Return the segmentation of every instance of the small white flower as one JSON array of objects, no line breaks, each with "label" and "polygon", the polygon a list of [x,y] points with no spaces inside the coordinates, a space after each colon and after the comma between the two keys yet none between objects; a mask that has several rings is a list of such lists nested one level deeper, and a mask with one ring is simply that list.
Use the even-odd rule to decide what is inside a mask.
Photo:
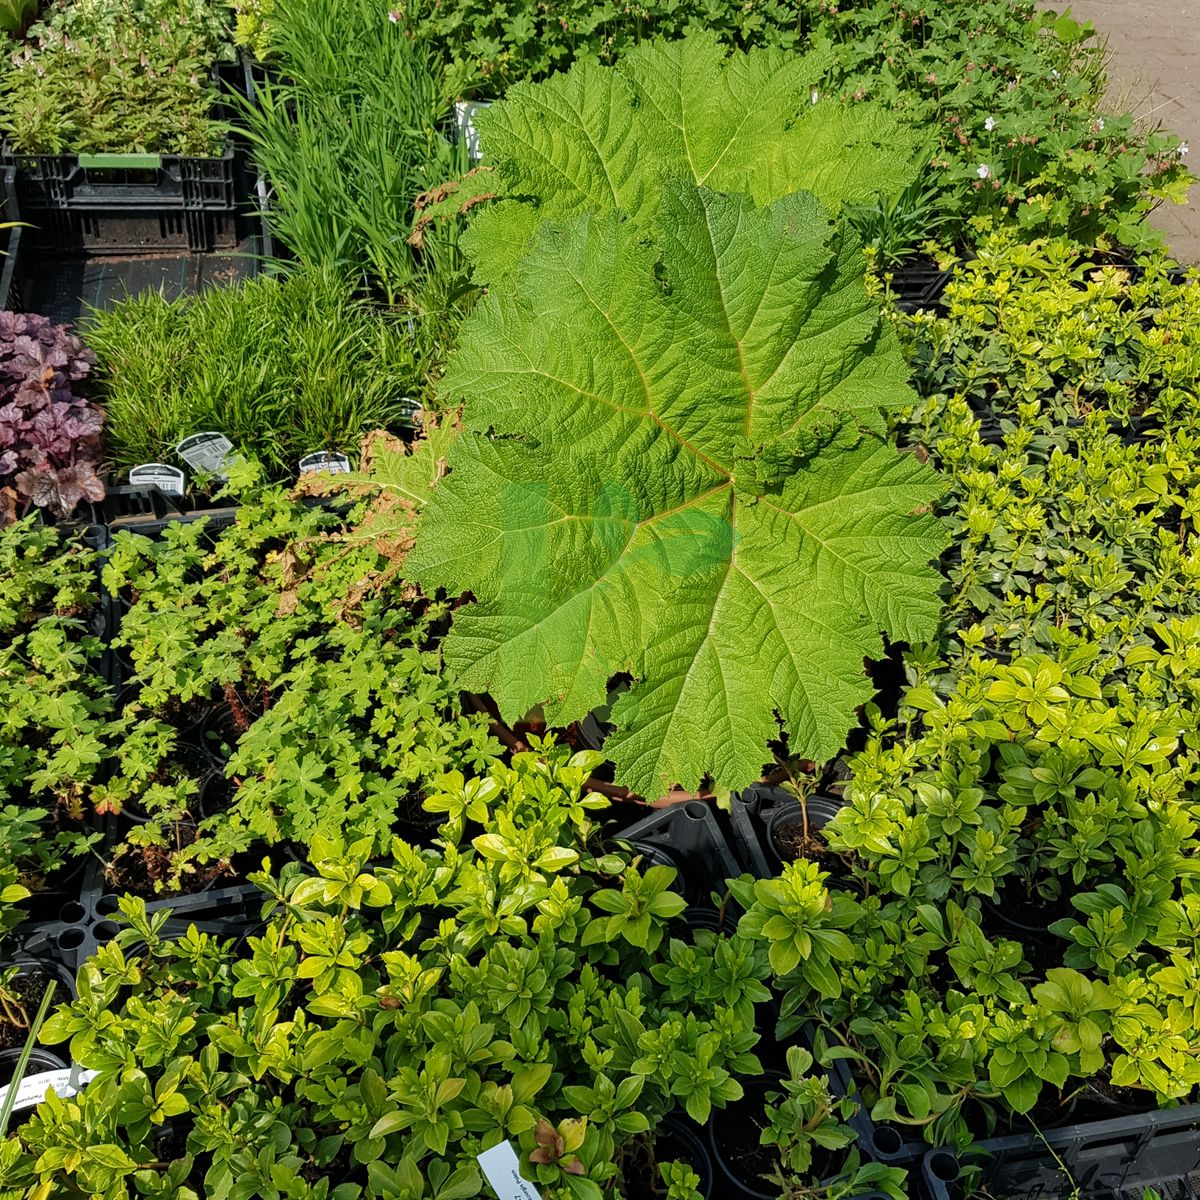
[{"label": "small white flower", "polygon": [[1098,133],[1103,131],[1105,126],[1102,118],[1098,118],[1094,124],[1094,130]]},{"label": "small white flower", "polygon": [[985,130],[989,132],[993,131],[996,125],[996,121],[994,117],[990,116],[985,121]]},{"label": "small white flower", "polygon": [[1060,72],[1056,69],[1052,69],[1051,74],[1053,79],[1056,80],[1060,79]]},{"label": "small white flower", "polygon": [[991,177],[991,169],[989,165],[985,164],[982,164],[977,167],[976,174],[980,179],[985,180]]},{"label": "small white flower", "polygon": [[1178,153],[1180,157],[1186,157],[1189,152],[1189,146],[1186,141],[1181,143],[1178,149]]},{"label": "small white flower", "polygon": [[819,98],[819,91],[817,87],[813,86],[810,91],[810,105],[817,105]]}]

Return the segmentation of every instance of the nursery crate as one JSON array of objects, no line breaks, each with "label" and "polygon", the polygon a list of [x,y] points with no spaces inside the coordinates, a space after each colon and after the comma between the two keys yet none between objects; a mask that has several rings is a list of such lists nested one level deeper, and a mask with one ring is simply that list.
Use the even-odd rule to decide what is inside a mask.
[{"label": "nursery crate", "polygon": [[1023,1134],[981,1141],[960,1157],[945,1149],[928,1152],[921,1166],[921,1188],[929,1200],[954,1200],[963,1193],[959,1183],[967,1165],[978,1165],[982,1175],[972,1188],[994,1196],[1022,1200],[1143,1200],[1144,1191],[1151,1188],[1164,1200],[1191,1200],[1200,1195],[1200,1104],[1063,1127],[1040,1134]]},{"label": "nursery crate", "polygon": [[244,224],[235,210],[220,212],[178,208],[162,208],[147,212],[118,208],[24,210],[31,229],[27,233],[42,250],[67,255],[123,255],[184,251],[191,254],[235,249],[243,236]]},{"label": "nursery crate", "polygon": [[650,815],[619,831],[616,840],[630,844],[654,863],[672,866],[678,870],[683,893],[692,904],[708,904],[713,890],[724,891],[726,879],[738,876],[741,872],[709,805],[703,801],[693,800],[655,810]]},{"label": "nursery crate", "polygon": [[[60,250],[85,251],[95,254],[137,252],[151,248],[199,251],[234,247],[238,241],[237,214],[247,195],[244,155],[232,142],[227,142],[221,154],[210,157],[149,153],[39,154],[16,151],[5,142],[2,163],[15,171],[16,204],[25,217],[41,231],[41,238]],[[239,64],[214,70],[214,78],[223,88],[241,91],[245,86],[244,68]],[[227,120],[234,116],[229,104],[218,104],[217,115]]]},{"label": "nursery crate", "polygon": [[[31,223],[10,232],[9,257],[0,260],[0,297],[6,309],[41,313],[57,323],[75,324],[90,307],[102,309],[147,289],[160,292],[169,299],[197,293],[207,287],[227,285],[255,275],[264,249],[264,230],[252,217],[211,216],[212,225],[230,232],[231,248],[196,254],[188,246],[183,213],[172,218],[115,216],[116,241],[129,246],[125,254],[89,253],[85,238],[78,240],[73,253],[67,242],[57,242]],[[80,226],[110,227],[108,216],[93,214],[79,221]],[[72,214],[59,214],[72,224]]]}]

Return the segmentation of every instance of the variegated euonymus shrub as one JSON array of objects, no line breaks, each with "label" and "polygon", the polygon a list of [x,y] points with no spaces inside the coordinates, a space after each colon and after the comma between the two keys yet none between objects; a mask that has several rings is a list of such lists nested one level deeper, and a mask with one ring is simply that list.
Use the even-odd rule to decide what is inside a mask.
[{"label": "variegated euonymus shrub", "polygon": [[821,759],[839,751],[857,706],[872,695],[863,660],[882,653],[881,629],[902,640],[930,637],[938,615],[937,576],[928,565],[943,544],[936,520],[922,511],[939,489],[935,473],[881,439],[881,410],[912,402],[894,336],[864,292],[860,247],[830,209],[838,198],[904,184],[910,173],[879,113],[822,115],[808,100],[810,62],[765,53],[727,58],[703,38],[640,49],[619,71],[584,65],[543,85],[518,87],[486,116],[480,137],[498,162],[499,203],[480,212],[469,240],[488,293],[466,325],[443,386],[449,398],[465,400],[465,427],[422,520],[408,572],[424,586],[476,597],[457,614],[444,653],[468,687],[492,693],[508,719],[542,703],[550,723],[567,723],[604,701],[610,676],[627,672],[635,681],[612,710],[616,731],[606,746],[622,782],[647,795],[677,784],[735,788],[755,778],[781,725],[794,752]]}]

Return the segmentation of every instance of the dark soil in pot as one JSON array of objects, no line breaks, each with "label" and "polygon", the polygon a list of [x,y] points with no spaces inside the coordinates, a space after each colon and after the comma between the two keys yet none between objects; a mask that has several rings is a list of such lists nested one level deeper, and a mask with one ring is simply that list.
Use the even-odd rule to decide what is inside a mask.
[{"label": "dark soil in pot", "polygon": [[1135,1115],[1155,1110],[1158,1106],[1154,1095],[1150,1090],[1117,1086],[1104,1076],[1093,1076],[1079,1089],[1074,1097],[1075,1121],[1106,1120],[1121,1116]]},{"label": "dark soil in pot", "polygon": [[766,827],[769,847],[780,864],[805,858],[818,863],[825,869],[839,868],[844,864],[839,856],[831,851],[821,831],[843,805],[827,797],[813,796],[802,803],[797,801],[780,804],[768,815]]},{"label": "dark soil in pot", "polygon": [[122,845],[105,867],[105,880],[111,890],[152,898],[160,898],[172,895],[192,895],[205,891],[229,873],[229,868],[219,863],[192,864],[194,869],[183,876],[179,887],[170,886],[172,854],[195,843],[198,836],[197,821],[186,813],[180,820],[165,826],[168,846],[142,846]]},{"label": "dark soil in pot", "polygon": [[[52,1004],[69,1002],[75,995],[73,983],[68,973],[53,962],[22,962],[14,979],[5,985],[6,1001],[0,1008],[0,1051],[14,1049],[19,1052],[28,1037],[28,1023],[33,1020],[51,980],[58,982]],[[10,968],[14,963],[0,963],[0,970]]]},{"label": "dark soil in pot", "polygon": [[720,1200],[714,1188],[714,1168],[709,1152],[692,1126],[676,1116],[668,1116],[660,1123],[652,1141],[649,1135],[632,1142],[623,1152],[621,1165],[624,1181],[625,1200],[660,1200],[667,1193],[658,1168],[659,1163],[677,1161],[686,1163],[699,1177],[698,1191],[707,1200]]},{"label": "dark soil in pot", "polygon": [[714,1195],[725,1196],[733,1186],[743,1189],[746,1195],[764,1200],[777,1200],[777,1191],[771,1190],[767,1179],[778,1163],[774,1147],[762,1146],[760,1138],[766,1123],[766,1096],[769,1091],[781,1091],[781,1074],[769,1074],[743,1081],[744,1097],[723,1109],[714,1110],[707,1129],[717,1180]]}]

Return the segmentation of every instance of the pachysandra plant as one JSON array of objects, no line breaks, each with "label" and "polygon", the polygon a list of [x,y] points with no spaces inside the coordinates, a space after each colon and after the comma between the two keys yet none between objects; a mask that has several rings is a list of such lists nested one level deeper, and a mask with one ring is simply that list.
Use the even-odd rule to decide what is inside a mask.
[{"label": "pachysandra plant", "polygon": [[576,212],[533,228],[523,257],[505,267],[491,227],[475,227],[480,266],[505,276],[468,321],[443,385],[448,399],[466,399],[465,431],[423,517],[408,573],[426,588],[473,594],[478,602],[457,612],[444,654],[468,688],[492,693],[508,720],[541,703],[550,724],[567,724],[605,701],[610,677],[627,672],[635,681],[611,712],[616,731],[605,746],[622,782],[644,795],[708,780],[722,790],[754,780],[782,724],[793,753],[827,759],[841,748],[855,708],[872,695],[862,660],[882,654],[881,630],[910,641],[931,635],[938,615],[937,577],[927,566],[943,544],[935,518],[921,513],[939,491],[935,474],[877,437],[881,410],[913,401],[895,339],[864,292],[859,244],[810,194],[799,192],[771,148],[792,136],[785,121],[745,108],[742,124],[687,138],[693,174],[682,174],[667,133],[700,112],[701,59],[729,96],[766,88],[759,57],[710,62],[704,38],[642,55],[639,103],[629,108],[629,77],[610,74],[609,125],[593,113],[592,68],[521,94],[490,120],[502,154],[530,145],[525,191],[551,186],[555,111],[576,114],[575,153],[583,131],[615,130],[576,196],[538,207]]}]

